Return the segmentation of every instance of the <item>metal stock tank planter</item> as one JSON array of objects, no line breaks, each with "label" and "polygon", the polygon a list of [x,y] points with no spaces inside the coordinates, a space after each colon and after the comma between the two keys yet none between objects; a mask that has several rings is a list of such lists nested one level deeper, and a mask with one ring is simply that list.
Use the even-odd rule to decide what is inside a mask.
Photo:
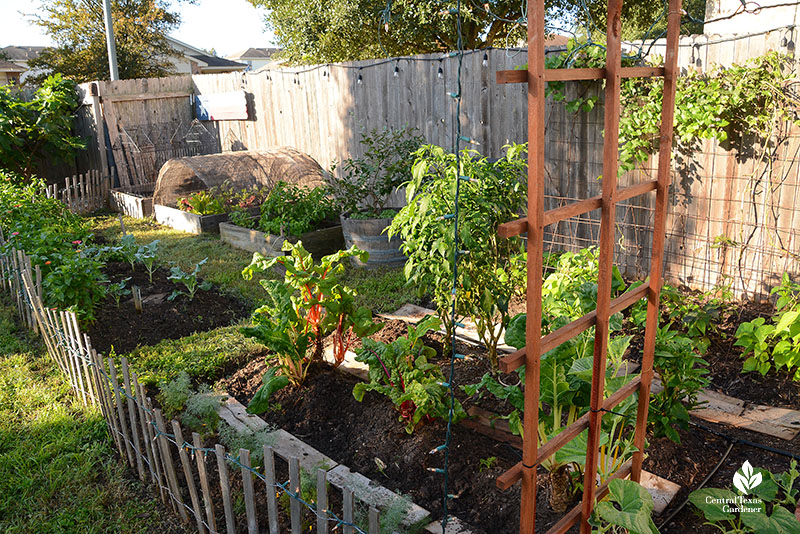
[{"label": "metal stock tank planter", "polygon": [[351,262],[358,267],[374,268],[383,267],[397,267],[403,265],[406,259],[400,249],[403,240],[398,236],[388,237],[386,230],[392,222],[392,218],[370,218],[364,219],[350,218],[351,212],[347,212],[340,215],[341,227],[344,238],[345,246],[348,248],[355,245],[361,249],[369,252],[369,259],[365,264],[357,258],[351,258]]},{"label": "metal stock tank planter", "polygon": [[246,228],[227,222],[221,222],[219,226],[220,237],[223,242],[229,243],[233,247],[253,252],[258,252],[267,257],[276,257],[283,254],[282,249],[283,244],[287,239],[292,242],[302,241],[304,247],[316,258],[335,253],[344,247],[343,228],[340,224],[316,229],[305,233],[297,237],[288,237],[270,234],[254,229]]}]

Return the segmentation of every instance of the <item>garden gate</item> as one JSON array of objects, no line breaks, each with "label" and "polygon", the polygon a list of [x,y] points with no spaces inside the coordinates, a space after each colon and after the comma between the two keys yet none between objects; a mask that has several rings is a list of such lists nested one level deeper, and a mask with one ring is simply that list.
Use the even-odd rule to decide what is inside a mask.
[{"label": "garden gate", "polygon": [[[505,357],[500,366],[505,373],[526,365],[523,460],[497,479],[498,488],[505,489],[522,480],[520,533],[531,534],[535,531],[537,466],[588,428],[583,500],[550,529],[548,533],[564,533],[579,521],[581,534],[590,533],[589,519],[596,500],[607,494],[609,480],[629,476],[636,482],[640,480],[653,365],[664,248],[677,70],[677,53],[681,14],[681,0],[668,0],[668,24],[664,67],[621,67],[621,0],[608,0],[606,68],[545,69],[544,40],[545,0],[535,0],[528,4],[528,70],[497,72],[497,83],[528,83],[528,126],[529,148],[528,189],[528,217],[504,224],[499,229],[500,237],[510,237],[527,232],[527,306],[526,347]],[[544,212],[545,83],[549,81],[572,81],[577,80],[605,80],[603,173],[602,194]],[[544,228],[548,225],[595,210],[601,209],[597,306],[595,310],[543,337],[541,328],[542,308],[543,245]],[[540,356],[593,326],[595,330],[590,411],[549,441],[537,447],[537,429],[539,424]],[[657,179],[617,189],[621,78],[664,77]],[[617,203],[652,191],[656,192],[652,251],[649,280],[644,284],[612,300],[611,293],[613,266],[615,211]],[[604,398],[610,317],[646,297],[648,301],[645,338],[640,375],[608,397]],[[636,450],[631,459],[599,486],[596,482],[603,411],[608,412],[635,392],[639,393],[634,442]]]}]

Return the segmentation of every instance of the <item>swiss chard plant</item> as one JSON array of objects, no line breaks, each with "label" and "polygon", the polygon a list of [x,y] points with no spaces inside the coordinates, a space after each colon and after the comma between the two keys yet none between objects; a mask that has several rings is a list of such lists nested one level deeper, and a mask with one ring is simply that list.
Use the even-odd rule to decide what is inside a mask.
[{"label": "swiss chard plant", "polygon": [[430,292],[448,337],[452,335],[451,309],[453,296],[455,242],[453,213],[456,187],[459,183],[459,249],[465,251],[459,258],[456,300],[456,310],[459,315],[472,317],[481,340],[487,347],[492,368],[497,368],[497,347],[502,329],[506,327],[510,318],[508,308],[512,296],[524,288],[524,256],[521,238],[501,239],[497,234],[498,225],[519,217],[525,206],[526,178],[526,145],[507,145],[505,157],[493,164],[472,150],[462,150],[459,167],[456,156],[437,146],[428,145],[417,151],[411,179],[406,185],[407,204],[394,219],[388,231],[389,236],[400,235],[403,240],[402,250],[407,257],[405,274],[409,284]]},{"label": "swiss chard plant", "polygon": [[777,295],[776,314],[768,321],[762,317],[741,324],[736,333],[735,345],[743,347],[743,356],[747,357],[743,367],[743,371],[757,371],[764,375],[773,367],[777,370],[785,369],[793,375],[794,380],[800,381],[800,284],[791,280],[787,273],[783,274],[781,284],[772,289],[771,294]]},{"label": "swiss chard plant", "polygon": [[260,280],[267,293],[269,301],[254,312],[253,326],[243,328],[242,332],[267,346],[271,352],[268,358],[280,372],[264,383],[265,392],[255,394],[253,410],[263,406],[276,386],[272,381],[281,376],[296,387],[303,383],[312,362],[322,358],[322,337],[332,333],[334,359],[337,365],[341,363],[350,344],[357,338],[375,333],[381,326],[373,322],[371,313],[366,307],[355,307],[355,292],[339,283],[338,277],[344,271],[343,260],[356,255],[365,262],[369,255],[355,247],[326,256],[316,263],[300,241],[295,244],[284,242],[283,250],[288,254],[271,259],[255,252],[252,262],[242,273],[245,278],[249,279],[278,265],[286,269],[284,280]]},{"label": "swiss chard plant", "polygon": [[225,213],[225,209],[221,201],[210,191],[200,191],[186,198],[180,198],[177,202],[178,209],[194,213],[200,215],[209,215]]},{"label": "swiss chard plant", "polygon": [[334,201],[330,196],[327,188],[321,186],[310,189],[304,188],[281,181],[274,186],[269,195],[261,205],[261,216],[259,222],[259,230],[269,234],[296,237],[315,229],[320,223],[333,217],[338,211]]},{"label": "swiss chard plant", "polygon": [[[450,391],[444,383],[444,376],[440,368],[428,360],[436,354],[433,348],[425,346],[422,339],[427,332],[440,328],[440,320],[434,316],[428,316],[416,325],[408,325],[408,336],[401,337],[389,344],[364,338],[362,348],[356,350],[357,360],[369,365],[369,383],[357,383],[352,391],[354,396],[360,403],[367,391],[375,391],[390,398],[400,413],[400,421],[405,423],[405,430],[411,434],[419,423],[437,418],[448,419],[450,407]],[[454,400],[454,421],[458,421],[466,415],[459,402]]]},{"label": "swiss chard plant", "polygon": [[753,468],[747,461],[734,476],[734,484],[736,491],[719,488],[705,488],[692,492],[688,500],[695,506],[706,520],[706,524],[714,527],[723,533],[738,534],[760,534],[764,533],[791,534],[800,532],[800,521],[795,515],[799,490],[795,486],[800,473],[797,469],[797,462],[792,460],[789,470],[776,475],[765,469]]},{"label": "swiss chard plant", "polygon": [[189,300],[193,300],[198,290],[209,291],[212,286],[210,282],[206,281],[200,282],[198,276],[201,266],[207,262],[208,258],[205,258],[196,264],[191,272],[185,272],[178,266],[173,266],[170,271],[171,275],[167,278],[177,284],[182,284],[186,290],[185,292],[178,290],[174,290],[172,294],[168,297],[168,300],[173,300],[182,294],[188,295]]},{"label": "swiss chard plant", "polygon": [[360,143],[364,149],[363,156],[346,159],[338,169],[340,173],[336,173],[337,165],[332,166],[330,183],[334,196],[344,211],[351,211],[351,218],[354,214],[361,213],[366,217],[376,218],[387,215],[394,216],[396,211],[389,212],[386,208],[389,197],[397,188],[410,179],[414,154],[422,144],[423,140],[413,128],[390,129],[363,131]]}]

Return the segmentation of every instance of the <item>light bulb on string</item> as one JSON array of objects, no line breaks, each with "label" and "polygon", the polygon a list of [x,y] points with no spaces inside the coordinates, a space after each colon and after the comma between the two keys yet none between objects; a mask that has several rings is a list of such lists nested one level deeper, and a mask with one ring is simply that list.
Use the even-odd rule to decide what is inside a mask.
[{"label": "light bulb on string", "polygon": [[483,67],[488,67],[489,63],[488,58],[488,53],[486,52],[484,52],[482,63]]},{"label": "light bulb on string", "polygon": [[443,79],[444,75],[443,68],[440,60],[438,69],[437,76],[439,79]]},{"label": "light bulb on string", "polygon": [[357,83],[360,85],[363,84],[363,80],[362,75],[359,68],[359,70],[357,79]]},{"label": "light bulb on string", "polygon": [[400,72],[399,69],[399,65],[396,63],[393,74],[394,77],[399,77]]}]

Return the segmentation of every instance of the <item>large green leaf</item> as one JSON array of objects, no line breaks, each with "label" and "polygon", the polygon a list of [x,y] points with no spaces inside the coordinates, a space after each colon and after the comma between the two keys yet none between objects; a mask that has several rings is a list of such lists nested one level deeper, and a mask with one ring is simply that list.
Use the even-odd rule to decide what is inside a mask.
[{"label": "large green leaf", "polygon": [[508,327],[506,328],[504,340],[506,344],[515,348],[520,349],[524,347],[526,343],[526,314],[518,314],[510,320]]},{"label": "large green leaf", "polygon": [[609,500],[598,503],[595,509],[598,515],[604,522],[624,528],[631,534],[657,534],[658,532],[653,523],[651,517],[653,506],[652,497],[642,486],[635,482],[628,480],[614,479],[609,484]]},{"label": "large green leaf", "polygon": [[731,521],[735,519],[734,514],[723,511],[723,503],[728,502],[732,502],[737,497],[732,491],[724,489],[714,488],[705,488],[692,492],[689,496],[689,501],[702,512],[706,520],[710,522]]},{"label": "large green leaf", "polygon": [[282,375],[278,375],[276,368],[269,368],[262,377],[262,385],[256,393],[248,405],[247,412],[253,414],[260,414],[266,412],[269,408],[269,398],[277,391],[285,387],[289,384],[288,378]]}]

